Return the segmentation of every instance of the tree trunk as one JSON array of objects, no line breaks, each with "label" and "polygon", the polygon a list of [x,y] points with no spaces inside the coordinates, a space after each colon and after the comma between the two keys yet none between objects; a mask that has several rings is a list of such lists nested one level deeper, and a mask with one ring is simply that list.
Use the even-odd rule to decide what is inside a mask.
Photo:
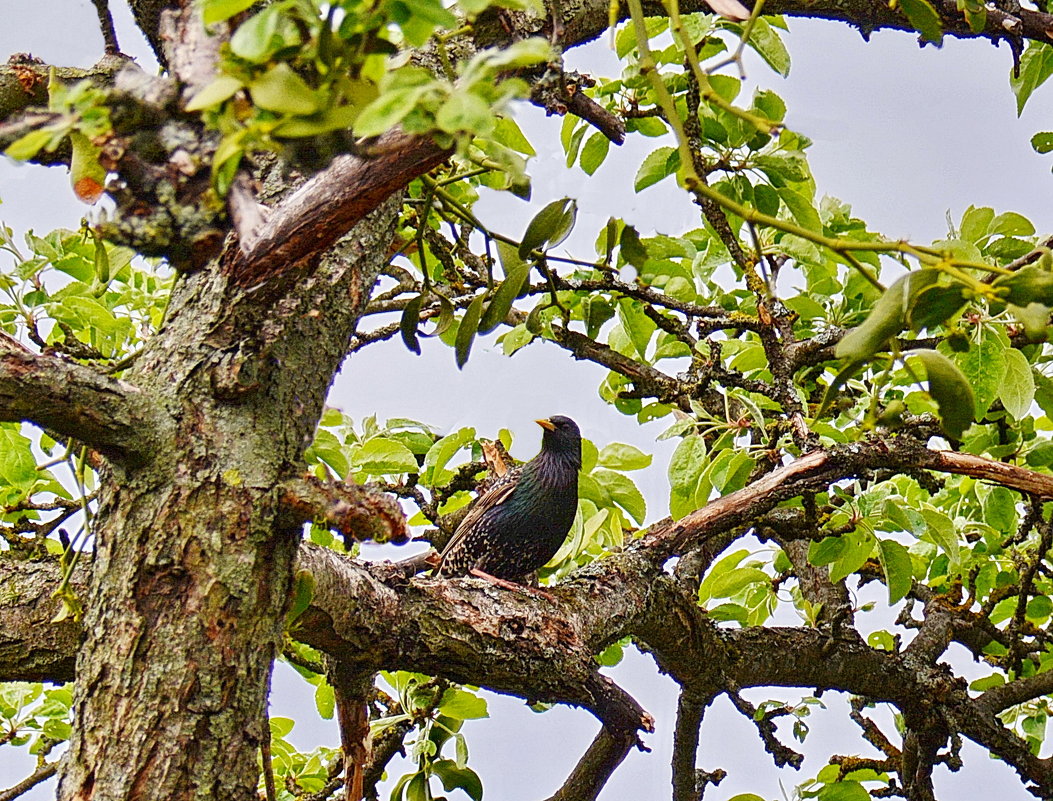
[{"label": "tree trunk", "polygon": [[302,454],[314,431],[330,382],[385,255],[397,206],[389,202],[356,228],[318,268],[303,267],[284,275],[276,264],[268,282],[245,290],[223,276],[219,265],[179,278],[163,332],[152,341],[127,379],[167,412],[167,425],[154,433],[154,455],[141,463],[107,465],[102,472],[103,492],[94,525],[96,547],[84,626],[86,640],[78,658],[74,732],[59,792],[60,799],[256,799],[258,751],[272,663],[278,648],[301,529],[280,507],[279,483],[303,472]]}]

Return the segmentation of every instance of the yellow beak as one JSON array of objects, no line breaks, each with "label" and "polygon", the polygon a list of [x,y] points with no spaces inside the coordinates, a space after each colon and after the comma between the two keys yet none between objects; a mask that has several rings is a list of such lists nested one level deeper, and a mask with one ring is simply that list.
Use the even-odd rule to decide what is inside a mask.
[{"label": "yellow beak", "polygon": [[551,431],[555,430],[556,426],[548,419],[539,419],[535,421],[535,422],[546,430]]}]

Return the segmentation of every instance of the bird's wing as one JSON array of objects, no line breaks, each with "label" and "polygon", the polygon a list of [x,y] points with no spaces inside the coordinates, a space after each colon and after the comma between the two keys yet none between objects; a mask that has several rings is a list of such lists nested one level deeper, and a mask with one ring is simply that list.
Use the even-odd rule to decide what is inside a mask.
[{"label": "bird's wing", "polygon": [[[500,482],[490,487],[475,503],[463,519],[452,537],[442,552],[440,560],[455,549],[467,532],[472,530],[476,527],[483,516],[506,501],[514,491],[518,483],[515,479],[519,471],[511,471],[504,476]],[[442,561],[435,569],[441,569]]]}]

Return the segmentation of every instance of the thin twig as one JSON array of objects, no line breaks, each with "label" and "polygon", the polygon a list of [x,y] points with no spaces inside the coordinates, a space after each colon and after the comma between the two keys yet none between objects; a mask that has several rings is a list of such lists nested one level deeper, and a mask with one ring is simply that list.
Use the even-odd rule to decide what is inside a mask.
[{"label": "thin twig", "polygon": [[101,32],[105,43],[105,53],[108,55],[117,55],[121,53],[111,13],[109,9],[108,0],[92,0],[95,6],[98,14]]}]

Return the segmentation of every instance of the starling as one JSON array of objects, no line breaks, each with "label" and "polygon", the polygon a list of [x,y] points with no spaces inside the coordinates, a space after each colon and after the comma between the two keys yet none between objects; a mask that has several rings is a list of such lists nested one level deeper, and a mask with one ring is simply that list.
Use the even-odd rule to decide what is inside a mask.
[{"label": "starling", "polygon": [[558,551],[573,524],[578,499],[578,474],[582,465],[580,432],[576,423],[568,417],[557,415],[537,421],[544,429],[541,451],[533,460],[511,470],[481,496],[460,524],[439,558],[436,574],[450,576],[470,574],[496,581],[500,585],[521,580],[547,563]]}]

